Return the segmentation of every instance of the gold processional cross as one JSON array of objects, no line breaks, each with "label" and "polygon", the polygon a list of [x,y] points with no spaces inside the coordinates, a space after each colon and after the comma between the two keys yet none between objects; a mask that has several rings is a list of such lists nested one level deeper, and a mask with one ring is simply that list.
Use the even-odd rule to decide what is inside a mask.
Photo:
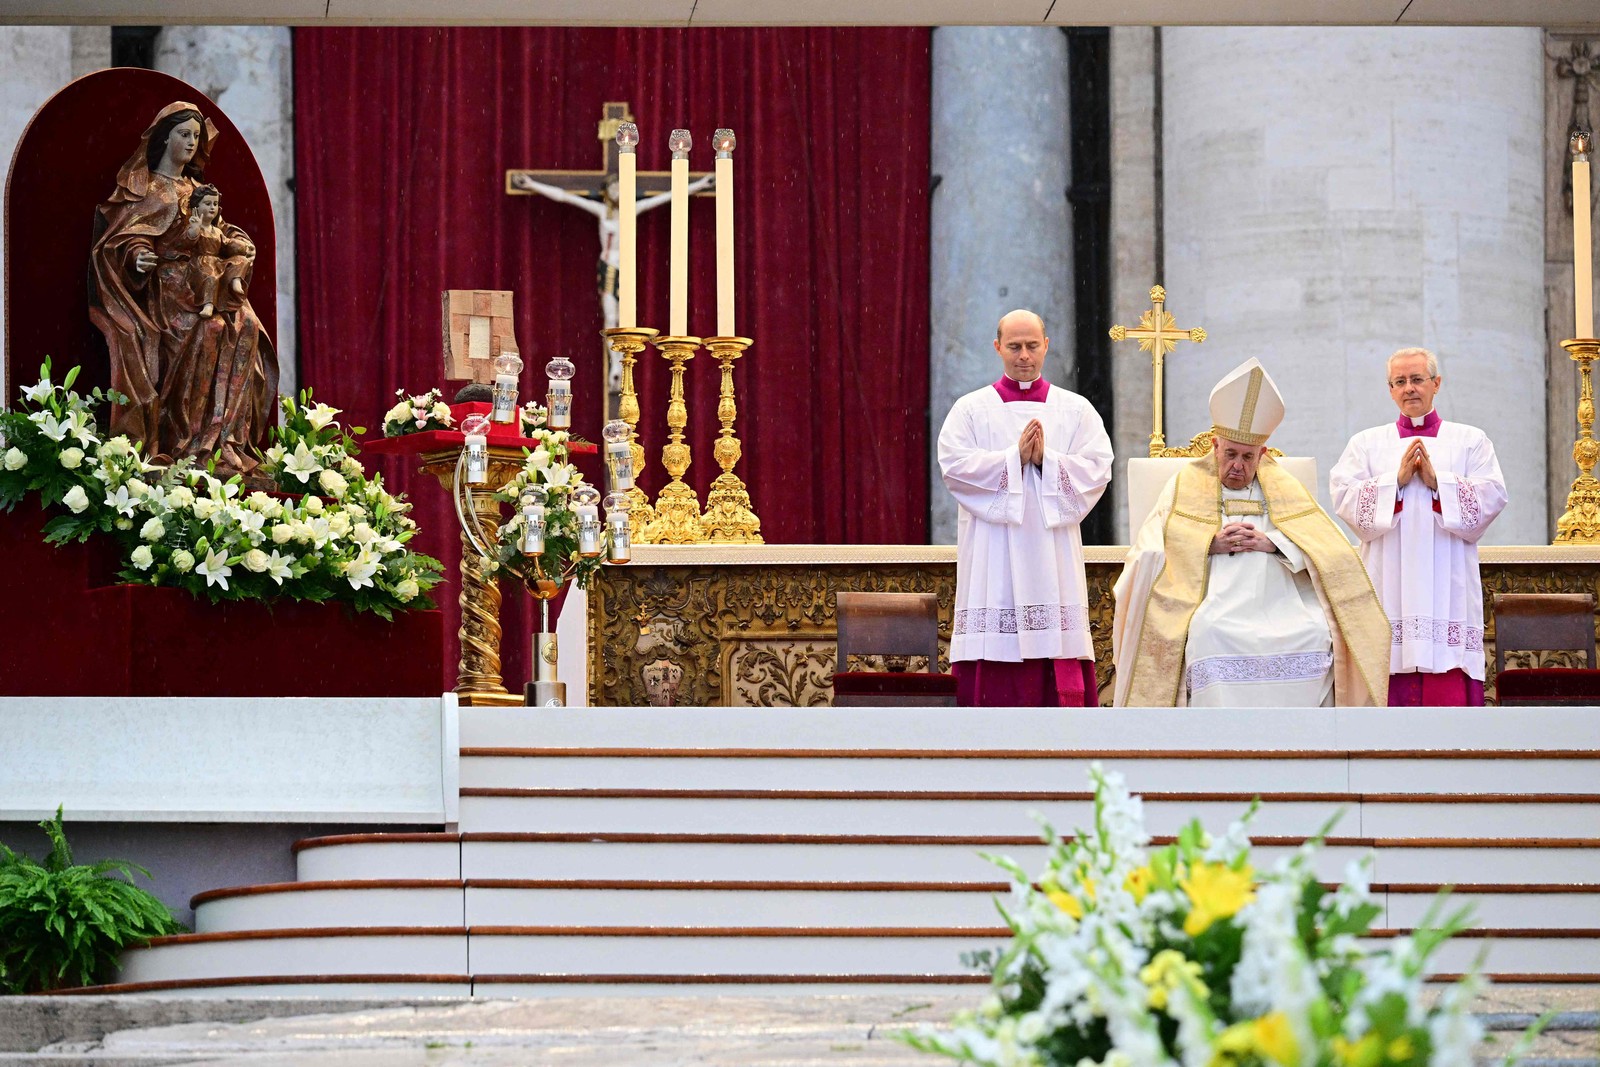
[{"label": "gold processional cross", "polygon": [[1185,339],[1199,344],[1206,339],[1205,329],[1198,327],[1183,329],[1177,328],[1174,317],[1164,309],[1166,294],[1161,284],[1150,289],[1151,308],[1143,313],[1138,326],[1133,328],[1113,324],[1108,333],[1115,343],[1131,337],[1138,341],[1140,350],[1151,353],[1153,368],[1153,430],[1150,440],[1149,454],[1153,457],[1160,457],[1167,448],[1163,433],[1163,372],[1165,356],[1175,350],[1178,341]]}]

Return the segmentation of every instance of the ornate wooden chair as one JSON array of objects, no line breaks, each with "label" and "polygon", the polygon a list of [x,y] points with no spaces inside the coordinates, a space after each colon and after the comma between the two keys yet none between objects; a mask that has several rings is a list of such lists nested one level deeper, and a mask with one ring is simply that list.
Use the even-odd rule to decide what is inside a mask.
[{"label": "ornate wooden chair", "polygon": [[[955,706],[956,684],[953,675],[938,672],[938,607],[936,593],[904,593],[839,592],[836,601],[838,644],[837,669],[834,678],[834,706]],[[889,669],[882,671],[851,671],[848,666],[851,657],[884,656]],[[927,666],[922,672],[906,669],[912,657],[926,658]]]},{"label": "ornate wooden chair", "polygon": [[[1497,700],[1501,706],[1576,705],[1600,704],[1600,670],[1596,670],[1595,597],[1591,594],[1499,594],[1493,598],[1496,639]],[[1506,653],[1517,651],[1583,651],[1586,667],[1505,668]]]}]

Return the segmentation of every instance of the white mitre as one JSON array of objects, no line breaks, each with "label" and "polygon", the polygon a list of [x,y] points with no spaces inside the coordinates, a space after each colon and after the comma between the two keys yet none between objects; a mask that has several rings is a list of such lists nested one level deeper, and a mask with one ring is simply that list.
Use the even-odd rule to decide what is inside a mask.
[{"label": "white mitre", "polygon": [[1242,444],[1257,445],[1264,443],[1280,424],[1285,413],[1282,396],[1271,377],[1257,359],[1251,358],[1230,372],[1215,386],[1210,395],[1209,405],[1214,434]]}]

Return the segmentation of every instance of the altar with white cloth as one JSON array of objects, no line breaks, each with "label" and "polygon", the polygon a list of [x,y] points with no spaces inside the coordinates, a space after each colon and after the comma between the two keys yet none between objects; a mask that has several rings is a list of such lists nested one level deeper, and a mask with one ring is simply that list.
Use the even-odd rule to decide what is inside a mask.
[{"label": "altar with white cloth", "polygon": [[[584,693],[592,706],[823,706],[831,702],[836,643],[835,596],[840,590],[934,592],[939,597],[941,648],[947,647],[954,602],[955,546],[689,545],[636,547],[631,563],[599,570],[581,603],[575,598],[562,617],[562,673],[574,705]],[[1486,546],[1480,549],[1485,602],[1488,701],[1495,702],[1492,596],[1504,593],[1600,593],[1600,546]],[[1114,676],[1111,662],[1112,586],[1121,572],[1126,546],[1085,546],[1090,623],[1102,706],[1110,706]],[[1539,666],[1574,666],[1569,654],[1548,653],[1536,659]]]}]

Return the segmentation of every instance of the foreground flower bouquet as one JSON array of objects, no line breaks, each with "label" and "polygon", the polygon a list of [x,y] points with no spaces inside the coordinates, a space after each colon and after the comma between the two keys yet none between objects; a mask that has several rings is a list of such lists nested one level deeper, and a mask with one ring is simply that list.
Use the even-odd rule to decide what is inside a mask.
[{"label": "foreground flower bouquet", "polygon": [[123,436],[101,438],[95,411],[100,405],[120,398],[96,389],[86,397],[72,391],[76,368],[59,385],[51,382],[48,361],[37,384],[25,389],[18,407],[0,412],[0,510],[8,511],[35,493],[42,509],[59,511],[43,528],[48,542],[60,544],[100,536],[114,538],[120,551],[119,579],[130,583],[178,587],[215,601],[291,599],[341,603],[388,618],[398,609],[434,607],[427,593],[441,578],[442,564],[405,547],[417,531],[407,502],[386,492],[379,475],[368,476],[355,455],[355,444],[334,418],[339,410],[310,402],[310,390],[282,401],[284,417],[259,467],[280,493],[246,492],[239,476],[224,480],[183,460],[169,467],[148,463],[139,444]]},{"label": "foreground flower bouquet", "polygon": [[1374,950],[1359,941],[1382,911],[1368,895],[1370,860],[1352,865],[1337,891],[1322,887],[1311,872],[1312,844],[1265,872],[1254,868],[1245,832],[1249,815],[1216,840],[1192,822],[1172,846],[1149,851],[1140,801],[1096,765],[1094,830],[1065,841],[1046,827],[1050,858],[1037,883],[1010,860],[990,857],[1013,876],[1013,897],[1000,909],[1015,936],[1002,951],[973,960],[993,971],[993,990],[979,1011],[959,1017],[952,1031],[906,1034],[909,1045],[975,1064],[1052,1067],[1469,1067],[1484,1031],[1467,1009],[1483,985],[1475,974],[1445,988],[1432,1008],[1424,1007],[1423,985],[1429,958],[1439,945],[1467,925],[1467,908],[1438,923],[1441,900],[1412,936],[1395,939],[1387,949]]}]

